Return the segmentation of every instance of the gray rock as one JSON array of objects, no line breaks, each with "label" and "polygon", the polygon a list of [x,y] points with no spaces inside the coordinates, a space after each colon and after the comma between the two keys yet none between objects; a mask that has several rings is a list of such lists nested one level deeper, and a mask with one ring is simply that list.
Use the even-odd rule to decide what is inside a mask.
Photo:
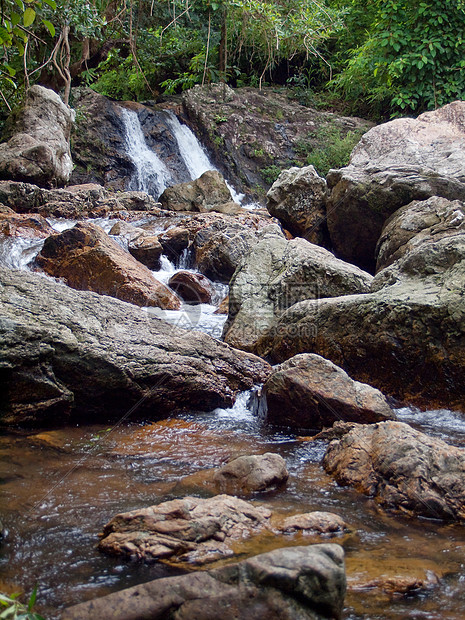
[{"label": "gray rock", "polygon": [[465,233],[454,230],[450,234],[416,244],[414,238],[408,242],[409,250],[403,257],[379,272],[372,282],[373,293],[298,303],[285,312],[274,327],[257,345],[256,352],[270,354],[275,361],[283,361],[299,353],[315,352],[342,367],[354,378],[374,386],[386,393],[422,406],[462,409],[465,390],[465,310],[463,302],[463,291],[465,287]]},{"label": "gray rock", "polygon": [[326,181],[318,175],[313,165],[300,168],[294,167],[283,171],[267,193],[267,208],[270,214],[278,219],[292,235],[303,237],[309,242],[326,247],[329,241],[326,223],[326,212],[325,203],[327,191]]},{"label": "gray rock", "polygon": [[12,122],[11,136],[7,143],[0,144],[0,178],[21,181],[25,181],[47,186],[61,186],[69,181],[73,166],[70,151],[69,142],[71,127],[74,120],[74,111],[64,104],[55,92],[38,85],[33,85],[28,91],[24,105]]},{"label": "gray rock", "polygon": [[456,101],[433,112],[424,113],[416,119],[404,118],[395,120],[373,128],[365,134],[353,151],[349,166],[340,170],[333,170],[326,176],[330,194],[327,206],[327,219],[331,240],[337,255],[368,270],[374,269],[375,248],[384,223],[397,209],[415,200],[425,200],[432,196],[438,196],[453,200],[465,200],[465,159],[463,155],[465,147],[465,102]]},{"label": "gray rock", "polygon": [[156,580],[68,608],[61,615],[61,620],[88,620],[100,617],[115,620],[140,620],[149,618],[153,620],[216,620],[220,617],[226,620],[329,620],[336,620],[341,618],[346,585],[343,548],[338,545],[322,544],[278,549],[223,568]]},{"label": "gray rock", "polygon": [[220,406],[231,406],[236,393],[264,380],[269,372],[268,364],[256,357],[236,351],[204,334],[188,331],[172,326],[129,304],[90,292],[79,292],[37,274],[13,271],[1,268],[0,273],[0,360],[1,424],[28,424],[36,426],[88,419],[96,422],[110,419],[115,420],[130,412],[132,419],[159,419],[181,410],[210,410]]},{"label": "gray rock", "polygon": [[300,354],[275,367],[263,388],[263,396],[267,404],[267,420],[279,425],[316,430],[331,425],[338,420],[350,422],[371,423],[392,418],[392,411],[384,396],[380,391],[365,384],[354,381],[340,368],[331,362],[315,354]]},{"label": "gray rock", "polygon": [[433,438],[413,429],[409,425],[398,422],[386,422],[373,425],[357,425],[340,439],[333,440],[329,445],[322,464],[328,473],[332,474],[340,484],[355,486],[361,492],[374,497],[379,504],[405,513],[420,515],[430,518],[465,521],[465,450],[452,446],[437,438]]},{"label": "gray rock", "polygon": [[390,265],[424,243],[434,243],[444,237],[465,233],[465,203],[458,201],[451,201],[435,196],[425,201],[415,201],[399,209],[386,221],[376,248],[377,264],[377,272]]},{"label": "gray rock", "polygon": [[316,299],[369,291],[372,279],[369,274],[336,258],[330,252],[303,239],[295,239],[288,241],[282,237],[270,235],[256,244],[241,262],[230,283],[229,314],[223,332],[225,341],[240,349],[254,351],[258,341],[284,311],[297,302],[306,299]]},{"label": "gray rock", "polygon": [[279,530],[285,533],[289,533],[302,532],[306,534],[322,534],[328,536],[333,536],[346,533],[349,529],[345,521],[340,516],[333,513],[318,511],[307,513],[289,516],[279,525]]}]

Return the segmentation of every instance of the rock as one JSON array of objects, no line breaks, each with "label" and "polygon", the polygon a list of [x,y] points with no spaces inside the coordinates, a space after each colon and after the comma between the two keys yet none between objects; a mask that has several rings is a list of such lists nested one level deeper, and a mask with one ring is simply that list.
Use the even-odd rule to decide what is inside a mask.
[{"label": "rock", "polygon": [[168,561],[172,564],[186,563],[200,565],[234,555],[233,546],[237,546],[241,540],[247,539],[269,528],[270,511],[229,495],[220,495],[206,499],[190,497],[170,501],[146,508],[117,515],[105,525],[99,547],[105,553],[145,562]]},{"label": "rock", "polygon": [[231,406],[237,393],[265,380],[270,370],[267,363],[251,355],[233,350],[228,346],[202,333],[184,330],[161,321],[132,305],[90,292],[79,292],[37,274],[0,268],[0,391],[2,395],[0,425],[21,424],[39,427],[45,424],[56,426],[88,419],[95,423],[117,420],[131,410],[131,419],[161,419],[181,410],[204,411]]},{"label": "rock", "polygon": [[355,118],[344,118],[331,113],[318,111],[290,100],[285,93],[280,93],[273,87],[228,89],[225,97],[223,84],[196,86],[183,94],[183,107],[191,125],[206,147],[218,168],[237,190],[245,193],[254,200],[264,202],[266,193],[281,171],[289,168],[290,162],[303,166],[307,165],[307,157],[312,150],[326,147],[327,133],[336,128],[344,136],[350,131],[360,135],[370,127],[371,123]]},{"label": "rock", "polygon": [[302,532],[308,534],[323,534],[331,536],[338,535],[345,533],[350,529],[342,518],[334,513],[317,511],[309,513],[294,515],[285,519],[278,529],[284,533]]},{"label": "rock", "polygon": [[0,214],[5,215],[12,215],[16,212],[14,210],[9,207],[4,205],[0,203]]},{"label": "rock", "polygon": [[365,384],[354,381],[340,368],[331,362],[315,354],[300,354],[273,368],[272,373],[265,384],[262,392],[267,404],[267,420],[272,423],[294,428],[321,429],[339,420],[346,422],[357,422],[365,424],[382,421],[392,417],[392,411],[384,396],[380,391]]},{"label": "rock", "polygon": [[210,280],[201,274],[198,274],[186,271],[177,271],[170,279],[168,283],[170,287],[180,298],[189,303],[194,304],[210,304],[212,300],[213,290]]},{"label": "rock", "polygon": [[237,457],[218,469],[200,471],[184,478],[174,487],[173,493],[179,494],[187,492],[191,493],[196,491],[207,492],[214,494],[223,493],[245,497],[258,492],[274,490],[284,486],[289,476],[285,461],[280,455],[272,453],[266,453],[262,455],[251,455]]},{"label": "rock", "polygon": [[229,295],[227,295],[220,303],[218,308],[215,312],[214,314],[228,314],[229,310]]},{"label": "rock", "polygon": [[132,225],[123,221],[119,221],[114,224],[111,229],[109,234],[123,239],[130,254],[137,260],[151,270],[156,270],[160,269],[160,259],[163,249],[156,235],[152,235],[145,230]]},{"label": "rock", "polygon": [[282,224],[292,235],[302,237],[314,244],[328,247],[329,238],[326,223],[326,213],[325,202],[327,190],[326,181],[318,175],[313,165],[300,168],[294,167],[283,171],[267,193],[267,208],[270,214],[278,219]]},{"label": "rock", "polygon": [[61,620],[88,620],[100,617],[115,620],[141,620],[146,617],[155,620],[165,620],[170,617],[179,620],[217,620],[219,616],[225,620],[297,620],[332,620],[341,618],[346,586],[343,549],[339,545],[323,544],[279,549],[244,560],[238,563],[214,570],[198,572],[156,580],[68,608],[61,615]]},{"label": "rock", "polygon": [[465,200],[465,161],[463,157],[465,146],[465,102],[457,101],[432,112],[426,112],[415,119],[407,118],[397,119],[373,128],[365,134],[353,151],[349,166],[329,172],[327,179],[330,194],[327,205],[327,221],[332,244],[338,256],[367,270],[373,270],[375,250],[384,222],[399,208],[415,200],[425,200],[435,195],[452,200]]},{"label": "rock", "polygon": [[273,361],[280,362],[300,353],[313,351],[342,367],[354,379],[373,385],[387,394],[420,406],[463,409],[463,395],[465,391],[465,311],[463,305],[463,292],[465,284],[465,234],[457,231],[445,237],[416,244],[411,239],[408,253],[394,263],[379,272],[372,282],[373,293],[297,303],[281,316],[269,334],[265,334],[255,349],[261,355],[270,354]]},{"label": "rock", "polygon": [[50,225],[41,215],[21,215],[14,213],[0,213],[0,234],[10,237],[19,237],[32,239],[33,238],[44,239],[56,232]]},{"label": "rock", "polygon": [[334,439],[340,439],[344,435],[354,428],[355,423],[349,422],[336,421],[331,428],[325,428],[321,431],[312,437],[311,436],[311,440],[331,441]]},{"label": "rock", "polygon": [[163,253],[167,256],[169,260],[177,264],[182,254],[189,246],[191,239],[189,232],[189,229],[181,226],[175,226],[175,227],[167,230],[161,235],[159,237],[159,241],[163,249]]},{"label": "rock", "polygon": [[49,275],[65,279],[68,285],[79,290],[89,290],[114,297],[141,306],[155,306],[167,309],[178,309],[181,301],[164,285],[156,280],[150,271],[127,253],[98,226],[91,223],[78,223],[74,227],[47,239],[35,262]]},{"label": "rock", "polygon": [[242,350],[254,351],[258,341],[284,311],[298,301],[306,299],[316,299],[369,291],[372,277],[358,268],[337,259],[328,251],[301,239],[287,240],[282,237],[270,236],[255,244],[249,254],[244,258],[230,282],[229,314],[223,333],[225,341]]},{"label": "rock", "polygon": [[339,484],[354,486],[359,491],[374,498],[382,506],[402,512],[438,519],[463,521],[465,517],[465,450],[449,445],[440,439],[430,437],[403,423],[390,421],[372,425],[358,425],[340,439],[332,441],[329,445],[323,461],[324,469],[336,478]]},{"label": "rock", "polygon": [[198,179],[168,187],[162,194],[159,199],[162,206],[165,209],[177,211],[192,211],[204,213],[214,211],[229,214],[239,213],[242,210],[239,204],[233,202],[228,188],[221,174],[215,170],[211,170],[203,173]]},{"label": "rock", "polygon": [[69,181],[73,166],[70,151],[69,142],[71,127],[74,120],[74,111],[64,104],[55,92],[38,85],[34,85],[28,89],[24,105],[11,121],[10,131],[12,135],[8,141],[0,145],[0,178],[5,179],[30,182],[48,186],[64,185]]},{"label": "rock", "polygon": [[465,203],[458,201],[451,201],[435,196],[425,201],[414,201],[396,211],[385,223],[376,250],[377,261],[376,268],[377,272],[390,265],[423,243],[434,243],[442,238],[465,233]]}]

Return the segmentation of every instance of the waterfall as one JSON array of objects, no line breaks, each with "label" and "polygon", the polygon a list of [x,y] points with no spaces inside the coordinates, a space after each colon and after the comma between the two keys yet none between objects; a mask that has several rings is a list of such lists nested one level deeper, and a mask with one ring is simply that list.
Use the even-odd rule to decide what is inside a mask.
[{"label": "waterfall", "polygon": [[[182,158],[190,174],[192,179],[196,179],[208,170],[217,170],[202,147],[195,135],[187,125],[181,124],[177,116],[169,109],[167,119],[167,123],[172,131],[177,143]],[[243,194],[238,194],[230,184],[225,180],[227,186],[234,201],[240,203],[244,196]]]},{"label": "waterfall", "polygon": [[170,183],[171,179],[171,175],[167,167],[156,154],[147,146],[138,117],[137,112],[122,107],[122,119],[124,124],[127,153],[135,166],[136,172],[129,184],[129,190],[135,190],[142,191],[158,197]]}]

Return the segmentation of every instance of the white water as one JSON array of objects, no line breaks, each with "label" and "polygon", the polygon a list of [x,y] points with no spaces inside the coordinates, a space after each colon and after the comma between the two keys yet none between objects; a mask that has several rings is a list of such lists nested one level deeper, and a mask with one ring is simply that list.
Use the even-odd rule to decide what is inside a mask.
[{"label": "white water", "polygon": [[137,113],[135,111],[122,108],[122,117],[125,129],[125,136],[127,152],[137,170],[129,185],[130,190],[144,191],[157,197],[164,191],[171,181],[171,175],[167,167],[157,155],[147,145],[142,130]]},{"label": "white water", "polygon": [[44,239],[32,239],[2,236],[0,239],[0,264],[12,269],[26,270],[42,248],[44,243]]}]

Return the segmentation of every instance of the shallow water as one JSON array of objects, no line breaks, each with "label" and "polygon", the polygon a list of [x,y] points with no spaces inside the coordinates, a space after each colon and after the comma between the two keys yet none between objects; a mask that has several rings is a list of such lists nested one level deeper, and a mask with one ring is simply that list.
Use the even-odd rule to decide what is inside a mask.
[{"label": "shallow water", "polygon": [[[391,515],[351,489],[338,487],[319,465],[326,445],[264,426],[246,409],[247,395],[242,395],[233,409],[187,415],[143,425],[127,423],[111,428],[96,425],[66,428],[35,434],[5,434],[0,437],[0,479],[3,500],[2,521],[9,532],[1,547],[0,590],[30,592],[37,582],[39,607],[49,617],[56,617],[60,608],[152,579],[177,572],[160,564],[146,566],[122,562],[102,555],[96,549],[98,534],[106,522],[116,513],[150,505],[177,496],[175,486],[182,477],[198,470],[218,466],[234,456],[272,451],[280,453],[286,460],[291,475],[286,489],[266,496],[256,496],[253,501],[266,503],[274,512],[288,514],[326,509],[341,515],[351,525],[352,533],[334,541],[343,544],[346,552],[348,590],[344,617],[348,619],[465,618],[465,532],[463,527],[422,519],[412,519]],[[372,583],[376,580],[397,576],[431,579],[431,588],[411,596],[390,595]],[[255,554],[280,546],[318,542],[314,538],[296,535],[262,537],[247,545],[245,552]]]}]

